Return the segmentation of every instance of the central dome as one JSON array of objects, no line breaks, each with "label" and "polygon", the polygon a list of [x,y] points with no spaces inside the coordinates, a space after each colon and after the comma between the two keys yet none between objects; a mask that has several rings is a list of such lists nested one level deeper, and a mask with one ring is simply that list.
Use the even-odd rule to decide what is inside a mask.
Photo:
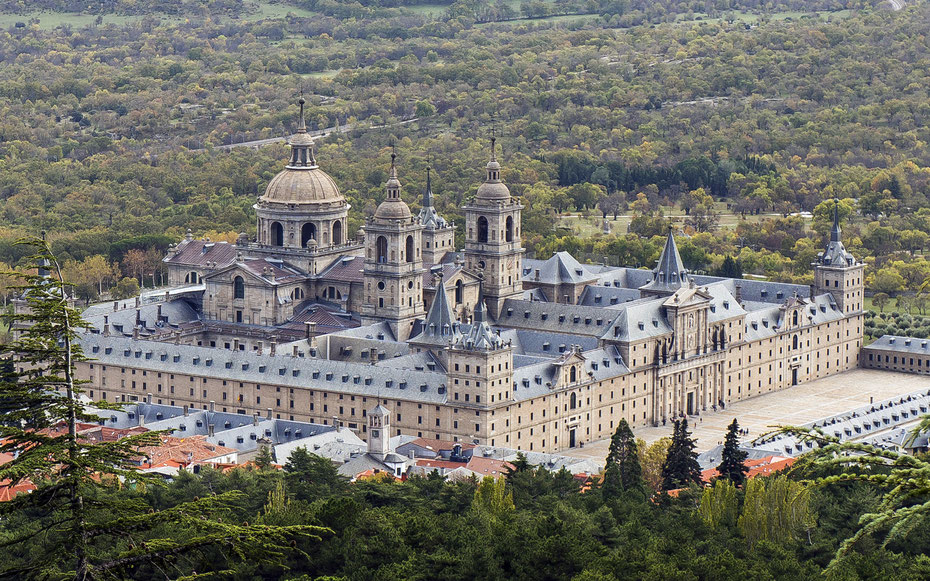
[{"label": "central dome", "polygon": [[288,168],[277,174],[269,183],[263,196],[260,198],[260,202],[283,204],[311,205],[336,203],[343,204],[345,200],[332,178],[316,166],[297,169]]}]

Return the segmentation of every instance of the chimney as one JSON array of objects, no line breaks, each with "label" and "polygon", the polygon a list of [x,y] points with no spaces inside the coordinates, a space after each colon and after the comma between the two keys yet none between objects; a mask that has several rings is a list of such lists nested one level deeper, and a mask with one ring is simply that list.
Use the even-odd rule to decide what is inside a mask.
[{"label": "chimney", "polygon": [[110,329],[109,327],[108,316],[104,315],[103,335],[105,336],[109,336]]},{"label": "chimney", "polygon": [[812,298],[816,296],[816,291],[815,286],[816,285],[812,284],[810,286],[810,298]]},{"label": "chimney", "polygon": [[162,306],[160,303],[157,307],[157,317],[156,322],[162,322]]},{"label": "chimney", "polygon": [[737,302],[741,305],[743,304],[742,295],[742,285],[740,284],[736,284],[735,287],[735,293],[734,297]]},{"label": "chimney", "polygon": [[144,415],[141,410],[137,407],[139,418],[139,427],[144,427],[145,423],[145,419]]},{"label": "chimney", "polygon": [[171,292],[167,291],[165,293],[165,302],[168,302],[170,297],[170,293]]},{"label": "chimney", "polygon": [[212,423],[208,423],[208,437],[213,437],[215,433],[215,424]]},{"label": "chimney", "polygon": [[152,404],[153,394],[151,393],[147,393],[146,398],[146,400],[145,400],[147,404]]},{"label": "chimney", "polygon": [[294,357],[298,357],[299,352],[298,350],[298,346],[294,345],[293,348],[293,355]]},{"label": "chimney", "polygon": [[212,400],[210,401],[209,402],[209,411],[211,412],[215,412],[215,402],[216,401]]},{"label": "chimney", "polygon": [[135,305],[137,308],[140,307],[141,299],[140,297],[136,297],[135,300]]},{"label": "chimney", "polygon": [[305,337],[308,341],[309,344],[311,337],[312,339],[312,329],[313,323],[309,322],[305,322]]},{"label": "chimney", "polygon": [[266,408],[266,418],[269,420],[273,419],[272,418],[272,408],[268,407],[270,408]]},{"label": "chimney", "polygon": [[270,355],[275,357],[276,353],[276,339],[277,338],[273,337],[270,340]]},{"label": "chimney", "polygon": [[135,325],[138,326],[141,324],[141,310],[140,308],[136,308],[135,319]]},{"label": "chimney", "polygon": [[118,311],[119,309],[119,301],[114,301],[113,305],[113,309],[114,311]]},{"label": "chimney", "polygon": [[133,338],[134,340],[138,340],[139,338],[139,327],[137,326],[135,326],[133,330]]},{"label": "chimney", "polygon": [[257,344],[257,353],[260,355],[264,354],[263,353],[263,341],[258,341]]},{"label": "chimney", "polygon": [[333,415],[335,416],[332,416],[333,420],[333,425],[334,429],[338,431],[339,425],[339,423],[338,416]]},{"label": "chimney", "polygon": [[183,407],[183,414],[186,418],[189,414],[189,406],[185,404]]},{"label": "chimney", "polygon": [[233,349],[234,351],[238,351],[239,349],[239,341],[238,339],[234,339],[233,345]]},{"label": "chimney", "polygon": [[540,269],[535,269],[535,280],[538,281],[539,281],[540,277]]},{"label": "chimney", "polygon": [[253,426],[258,426],[260,414],[257,412],[256,411],[253,415]]}]

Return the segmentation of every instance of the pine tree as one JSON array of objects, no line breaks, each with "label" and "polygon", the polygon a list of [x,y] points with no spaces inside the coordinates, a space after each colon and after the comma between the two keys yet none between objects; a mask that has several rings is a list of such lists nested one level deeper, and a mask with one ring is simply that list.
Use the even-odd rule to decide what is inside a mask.
[{"label": "pine tree", "polygon": [[[78,422],[98,423],[99,417],[87,413],[79,400],[81,382],[74,377],[75,362],[84,360],[77,331],[86,325],[68,300],[58,264],[44,240],[32,239],[21,243],[34,245],[37,274],[24,276],[23,295],[26,306],[13,316],[16,335],[12,343],[0,347],[9,359],[0,378],[0,451],[13,455],[13,459],[0,467],[0,478],[11,486],[30,479],[38,488],[0,505],[0,518],[20,516],[19,521],[30,523],[14,531],[7,531],[0,546],[12,550],[25,541],[39,544],[45,555],[22,566],[16,561],[0,564],[0,578],[121,579],[142,567],[156,567],[165,575],[175,577],[190,573],[181,567],[177,558],[223,547],[230,557],[257,562],[274,562],[287,556],[295,539],[317,539],[325,529],[305,525],[284,527],[253,526],[224,522],[221,517],[243,496],[238,492],[211,496],[153,513],[146,504],[110,493],[123,484],[140,488],[158,481],[133,469],[140,446],[159,445],[162,432],[146,432],[111,442],[91,442],[78,436]],[[158,538],[168,524],[186,532],[182,538]],[[98,407],[119,407],[100,402]]]},{"label": "pine tree", "polygon": [[693,482],[700,483],[702,479],[695,449],[696,445],[687,430],[687,420],[675,420],[672,442],[669,448],[665,463],[662,470],[663,490],[672,490],[684,487]]},{"label": "pine tree", "polygon": [[606,459],[606,467],[603,491],[605,498],[617,497],[621,492],[631,490],[641,490],[643,486],[642,472],[637,449],[637,445],[633,433],[625,419],[621,419],[615,432],[612,437],[608,455]]},{"label": "pine tree", "polygon": [[722,454],[722,460],[720,464],[717,468],[720,478],[729,480],[736,486],[742,486],[746,479],[746,475],[749,470],[745,463],[748,456],[747,453],[739,449],[739,440],[738,435],[739,425],[735,417],[728,429],[725,439]]}]

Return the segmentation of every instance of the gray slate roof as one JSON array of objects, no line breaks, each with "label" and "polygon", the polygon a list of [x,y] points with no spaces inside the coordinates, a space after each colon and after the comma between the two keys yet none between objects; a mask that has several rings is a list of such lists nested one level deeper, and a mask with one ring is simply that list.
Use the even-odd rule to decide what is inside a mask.
[{"label": "gray slate roof", "polygon": [[671,229],[670,230],[666,242],[657,264],[653,271],[652,281],[643,286],[644,290],[656,291],[666,293],[671,293],[685,285],[688,280],[688,271],[684,267]]},{"label": "gray slate roof", "polygon": [[444,403],[447,398],[445,373],[439,372],[407,370],[399,379],[395,370],[365,363],[325,360],[278,353],[274,357],[267,352],[260,354],[255,352],[247,354],[215,348],[187,345],[176,345],[142,340],[84,335],[80,341],[86,355],[106,365],[130,366],[155,372],[187,374],[197,376],[208,376],[228,380],[325,390],[353,395],[370,396],[378,391],[395,398],[428,403]]},{"label": "gray slate roof", "polygon": [[900,353],[921,354],[930,355],[930,340],[903,336],[884,335],[867,346],[867,348],[892,353]]}]

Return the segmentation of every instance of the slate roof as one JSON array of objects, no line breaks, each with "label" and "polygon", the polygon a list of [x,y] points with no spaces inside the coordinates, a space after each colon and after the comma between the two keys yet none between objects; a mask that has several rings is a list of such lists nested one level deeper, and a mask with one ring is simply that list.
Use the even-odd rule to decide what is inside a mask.
[{"label": "slate roof", "polygon": [[321,271],[318,275],[319,280],[343,283],[362,283],[364,280],[363,272],[364,266],[364,257],[360,256],[350,256],[346,255],[340,257]]},{"label": "slate roof", "polygon": [[[175,327],[187,323],[196,322],[200,320],[199,316],[194,308],[184,300],[177,300],[166,302],[140,304],[139,318],[142,323],[143,327],[151,329],[167,327]],[[84,312],[84,319],[96,330],[102,333],[104,324],[104,317],[107,317],[111,333],[131,335],[136,324],[136,308],[130,306],[116,311],[112,311],[112,306],[107,310],[107,304],[102,304],[100,308],[89,309]],[[162,321],[158,320],[159,306],[161,310]]]},{"label": "slate roof", "polygon": [[867,348],[892,353],[900,353],[921,354],[930,355],[930,340],[903,336],[884,335],[865,347]]},{"label": "slate roof", "polygon": [[421,344],[446,345],[460,337],[461,333],[458,322],[453,315],[448,299],[444,284],[442,282],[443,278],[440,273],[438,277],[437,291],[425,319],[419,326],[420,332],[409,341]]},{"label": "slate roof", "polygon": [[611,286],[594,285],[590,285],[585,287],[578,301],[578,305],[602,307],[608,308],[615,307],[624,303],[642,298],[642,292],[637,288],[633,289],[629,288],[619,288]]},{"label": "slate roof", "polygon": [[[551,360],[514,369],[513,382],[513,391],[515,400],[520,401],[552,393],[552,388],[545,384],[549,383],[554,385],[556,381],[556,375],[559,367],[552,358]],[[614,345],[582,352],[584,360],[584,373],[591,373],[591,379],[597,381],[629,373],[629,368],[625,365],[619,352]]]},{"label": "slate roof", "polygon": [[618,316],[617,310],[596,307],[507,299],[504,303],[496,323],[507,327],[599,337],[603,335]]},{"label": "slate roof", "polygon": [[401,378],[397,376],[396,370],[366,363],[297,357],[279,352],[273,357],[269,352],[244,354],[221,349],[189,345],[176,345],[142,340],[84,335],[80,341],[86,355],[104,364],[131,366],[156,372],[179,373],[237,381],[247,381],[265,384],[320,389],[346,394],[368,396],[378,390],[386,390],[392,397],[428,403],[444,403],[447,398],[445,373],[439,372],[407,370]]},{"label": "slate roof", "polygon": [[[576,284],[595,281],[597,277],[588,266],[582,264],[567,252],[561,251],[556,253],[546,261],[531,260],[523,260],[523,280],[531,282],[538,282],[546,284],[554,284],[567,283]],[[536,277],[536,270],[539,270],[539,278]]]},{"label": "slate roof", "polygon": [[194,239],[181,241],[177,248],[177,252],[174,256],[166,257],[163,261],[170,264],[202,267],[209,263],[216,263],[217,268],[222,268],[231,264],[235,261],[237,253],[236,246],[225,242],[210,242]]},{"label": "slate roof", "polygon": [[853,255],[846,251],[841,239],[841,229],[839,225],[838,214],[838,208],[839,202],[835,198],[834,203],[834,218],[829,243],[823,252],[819,253],[817,260],[817,264],[824,266],[839,267],[855,266],[856,261]]}]

